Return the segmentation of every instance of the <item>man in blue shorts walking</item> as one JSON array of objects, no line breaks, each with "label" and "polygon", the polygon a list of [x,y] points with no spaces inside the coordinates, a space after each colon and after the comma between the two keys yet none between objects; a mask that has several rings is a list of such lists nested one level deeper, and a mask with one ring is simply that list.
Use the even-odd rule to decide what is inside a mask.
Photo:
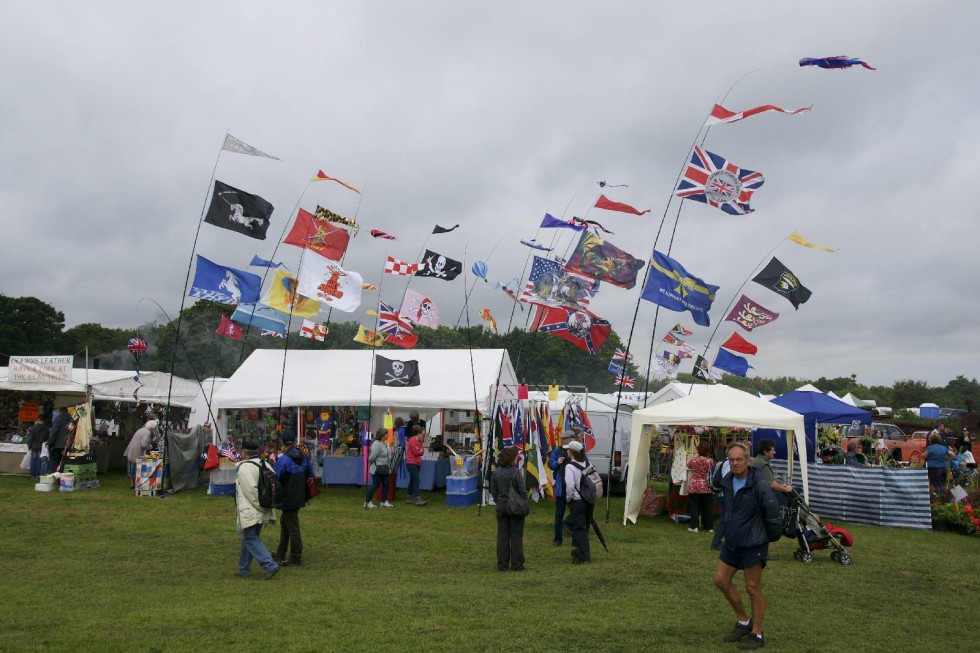
[{"label": "man in blue shorts walking", "polygon": [[[733,444],[727,451],[731,473],[722,479],[725,541],[722,546],[713,582],[721,591],[736,613],[737,622],[732,631],[722,638],[727,642],[739,642],[738,649],[751,650],[766,646],[762,630],[766,605],[761,583],[762,572],[766,564],[769,540],[779,538],[782,527],[781,510],[768,483],[759,471],[749,466],[748,452],[743,445]],[[751,603],[751,616],[746,612],[740,592],[732,582],[737,570],[743,571],[745,589]]]}]

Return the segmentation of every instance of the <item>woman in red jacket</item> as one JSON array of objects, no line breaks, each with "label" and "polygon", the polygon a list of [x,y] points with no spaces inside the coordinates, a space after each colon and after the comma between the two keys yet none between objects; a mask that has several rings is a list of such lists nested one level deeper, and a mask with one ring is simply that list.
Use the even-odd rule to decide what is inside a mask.
[{"label": "woman in red jacket", "polygon": [[710,458],[711,446],[708,442],[701,442],[697,448],[697,455],[688,462],[687,466],[690,471],[690,476],[688,482],[688,504],[690,519],[689,532],[698,533],[700,525],[703,531],[713,532],[713,494],[709,486],[709,478],[714,466],[714,461]]},{"label": "woman in red jacket", "polygon": [[418,506],[424,506],[428,502],[423,500],[419,494],[419,476],[424,448],[422,442],[424,435],[424,431],[422,427],[414,425],[413,432],[406,442],[406,463],[410,478],[407,491],[408,495],[407,502]]}]

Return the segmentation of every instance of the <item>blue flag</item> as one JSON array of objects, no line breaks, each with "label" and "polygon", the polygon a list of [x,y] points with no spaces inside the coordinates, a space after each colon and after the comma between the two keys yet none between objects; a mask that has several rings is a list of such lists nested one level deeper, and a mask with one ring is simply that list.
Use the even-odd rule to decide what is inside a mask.
[{"label": "blue flag", "polygon": [[564,221],[546,213],[544,218],[541,223],[540,228],[566,228],[578,231],[583,231],[587,225],[583,224],[576,224]]},{"label": "blue flag", "polygon": [[745,358],[731,353],[724,349],[719,349],[713,367],[730,373],[742,377],[746,376],[747,370],[752,367]]},{"label": "blue flag", "polygon": [[606,371],[616,375],[623,375],[625,365],[623,361],[611,360]]},{"label": "blue flag", "polygon": [[264,331],[272,332],[281,337],[285,337],[289,320],[289,315],[261,303],[247,303],[238,305],[231,317],[233,321],[258,328]]},{"label": "blue flag", "polygon": [[253,255],[253,259],[249,265],[259,267],[276,268],[281,267],[285,268],[284,264],[280,262],[275,262],[268,260],[263,259],[256,255]]},{"label": "blue flag", "polygon": [[708,313],[719,287],[709,284],[687,272],[679,262],[654,250],[648,279],[640,298],[660,305],[667,309],[681,312],[689,311],[696,324],[707,327],[710,323]]},{"label": "blue flag", "polygon": [[194,280],[188,296],[224,304],[235,305],[243,303],[253,303],[259,300],[261,278],[256,275],[236,269],[217,264],[197,254],[197,262]]}]

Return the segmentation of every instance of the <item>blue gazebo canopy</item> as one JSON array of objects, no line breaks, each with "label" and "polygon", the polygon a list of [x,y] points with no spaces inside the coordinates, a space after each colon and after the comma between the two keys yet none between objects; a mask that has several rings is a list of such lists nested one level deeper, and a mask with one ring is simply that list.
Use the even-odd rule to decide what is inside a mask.
[{"label": "blue gazebo canopy", "polygon": [[[816,424],[850,424],[856,421],[862,424],[872,424],[872,412],[851,405],[820,392],[796,390],[774,398],[771,402],[800,414],[804,416],[807,461],[814,461],[816,456]],[[773,438],[777,445],[777,457],[786,458],[785,438]],[[759,429],[753,436],[753,444],[760,439],[771,437],[772,431]]]}]

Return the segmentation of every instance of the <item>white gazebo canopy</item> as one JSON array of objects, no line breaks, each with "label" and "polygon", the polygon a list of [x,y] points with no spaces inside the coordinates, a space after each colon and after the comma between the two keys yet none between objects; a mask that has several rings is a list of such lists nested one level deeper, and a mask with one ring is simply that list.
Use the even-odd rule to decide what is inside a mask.
[{"label": "white gazebo canopy", "polygon": [[[804,419],[802,415],[749,394],[723,385],[709,385],[686,397],[633,412],[630,446],[630,464],[623,524],[628,520],[635,523],[639,513],[649,469],[649,451],[654,425],[677,426],[683,425],[720,427],[769,428],[787,432],[787,441],[789,474],[792,474],[794,444],[801,451],[805,452]],[[809,497],[807,468],[804,463],[801,468],[804,496]]]}]

